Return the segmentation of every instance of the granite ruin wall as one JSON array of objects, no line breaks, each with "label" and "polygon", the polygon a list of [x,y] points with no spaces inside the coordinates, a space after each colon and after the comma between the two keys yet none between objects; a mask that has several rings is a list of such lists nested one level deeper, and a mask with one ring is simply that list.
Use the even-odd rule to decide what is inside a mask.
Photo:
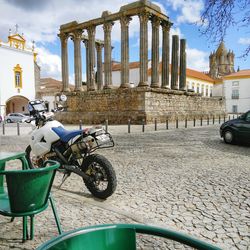
[{"label": "granite ruin wall", "polygon": [[141,124],[144,118],[146,124],[153,123],[155,118],[160,122],[165,122],[167,118],[170,121],[175,120],[177,116],[179,120],[189,119],[212,116],[219,117],[217,116],[225,114],[225,103],[222,98],[204,97],[194,93],[175,90],[144,88],[134,88],[130,89],[110,89],[90,92],[72,92],[66,93],[67,97],[67,101],[65,104],[67,107],[67,111],[58,113],[56,118],[64,123],[79,123],[79,119],[85,124],[103,124],[107,118],[110,125],[111,124],[127,124],[129,118],[132,124]]}]

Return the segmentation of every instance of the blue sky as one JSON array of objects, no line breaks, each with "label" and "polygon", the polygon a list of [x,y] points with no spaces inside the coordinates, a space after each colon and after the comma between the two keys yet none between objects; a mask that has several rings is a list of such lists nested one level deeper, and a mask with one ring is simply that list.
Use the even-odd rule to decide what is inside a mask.
[{"label": "blue sky", "polygon": [[[52,77],[57,79],[61,79],[61,75],[60,42],[57,36],[61,24],[76,20],[80,22],[99,17],[105,9],[114,13],[118,11],[121,6],[134,1],[112,0],[94,0],[90,1],[86,0],[45,0],[41,1],[27,0],[0,0],[0,39],[6,43],[10,28],[14,34],[16,24],[20,25],[18,29],[20,34],[24,33],[24,36],[30,46],[33,39],[36,43],[36,49],[38,53],[38,62],[41,67],[41,77]],[[170,19],[174,24],[171,30],[171,35],[177,34],[182,38],[187,39],[187,67],[202,71],[207,71],[209,66],[208,59],[210,52],[216,49],[218,45],[212,43],[204,36],[199,33],[198,28],[194,23],[198,21],[202,10],[204,6],[204,1],[200,0],[155,0],[154,3],[160,6],[162,10]],[[250,41],[250,35],[247,30],[231,28],[228,33],[225,39],[226,48],[234,51],[235,55],[235,68],[246,69],[250,69],[250,58],[239,58]],[[130,27],[130,62],[139,60],[139,53],[138,49],[139,41],[139,25],[138,18],[135,17],[131,22]],[[112,57],[116,60],[120,60],[120,27],[119,23],[115,23],[112,33],[112,44],[114,47]],[[70,67],[70,82],[74,82],[73,61],[73,44],[71,40],[69,43]],[[98,26],[96,35],[98,39],[103,39],[103,35],[102,28]],[[85,51],[83,45],[83,80],[85,77]],[[149,23],[149,41],[151,36],[151,26]]]}]

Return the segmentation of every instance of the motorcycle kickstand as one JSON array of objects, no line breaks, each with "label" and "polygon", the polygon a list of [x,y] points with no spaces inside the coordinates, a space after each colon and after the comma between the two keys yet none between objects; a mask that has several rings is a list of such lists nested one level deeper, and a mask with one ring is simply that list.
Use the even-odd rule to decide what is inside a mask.
[{"label": "motorcycle kickstand", "polygon": [[70,173],[65,173],[63,176],[62,181],[58,188],[60,189],[63,184],[70,175]]}]

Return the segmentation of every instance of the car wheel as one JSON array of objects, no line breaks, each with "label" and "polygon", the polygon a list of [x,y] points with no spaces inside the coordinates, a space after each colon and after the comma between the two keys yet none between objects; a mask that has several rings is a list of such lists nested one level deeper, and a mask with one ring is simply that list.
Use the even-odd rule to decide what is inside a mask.
[{"label": "car wheel", "polygon": [[9,119],[7,119],[7,123],[11,123],[11,120]]},{"label": "car wheel", "polygon": [[226,130],[224,133],[224,137],[223,135],[224,141],[225,143],[230,144],[234,143],[234,135],[232,131],[230,130]]}]

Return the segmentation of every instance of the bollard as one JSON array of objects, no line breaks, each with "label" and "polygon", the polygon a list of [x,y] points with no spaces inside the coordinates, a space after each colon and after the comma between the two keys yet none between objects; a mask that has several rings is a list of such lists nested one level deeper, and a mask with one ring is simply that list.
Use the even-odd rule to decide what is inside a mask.
[{"label": "bollard", "polygon": [[155,118],[155,131],[157,131],[157,118]]},{"label": "bollard", "polygon": [[215,121],[214,115],[213,118],[213,125]]},{"label": "bollard", "polygon": [[143,118],[142,123],[142,132],[146,131],[145,130],[145,120]]},{"label": "bollard", "polygon": [[178,117],[176,120],[176,127],[178,130]]},{"label": "bollard", "polygon": [[105,130],[107,134],[108,131],[108,119],[106,119],[105,122]]},{"label": "bollard", "polygon": [[203,122],[202,116],[200,119],[200,126],[202,126]]},{"label": "bollard", "polygon": [[209,125],[209,115],[207,118],[207,125]]},{"label": "bollard", "polygon": [[19,137],[20,133],[20,124],[21,123],[17,122],[17,134]]},{"label": "bollard", "polygon": [[128,121],[128,133],[130,133],[131,120],[129,118]]},{"label": "bollard", "polygon": [[220,114],[219,116],[219,125],[221,121],[221,119]]},{"label": "bollard", "polygon": [[166,119],[166,130],[168,130],[168,119]]},{"label": "bollard", "polygon": [[196,119],[195,121],[195,117],[193,121],[193,125],[195,128]]},{"label": "bollard", "polygon": [[2,129],[3,135],[5,135],[5,122],[3,120]]},{"label": "bollard", "polygon": [[187,128],[187,118],[185,118],[185,128]]},{"label": "bollard", "polygon": [[83,123],[82,125],[82,120],[79,120],[79,129],[82,130],[82,127]]}]

